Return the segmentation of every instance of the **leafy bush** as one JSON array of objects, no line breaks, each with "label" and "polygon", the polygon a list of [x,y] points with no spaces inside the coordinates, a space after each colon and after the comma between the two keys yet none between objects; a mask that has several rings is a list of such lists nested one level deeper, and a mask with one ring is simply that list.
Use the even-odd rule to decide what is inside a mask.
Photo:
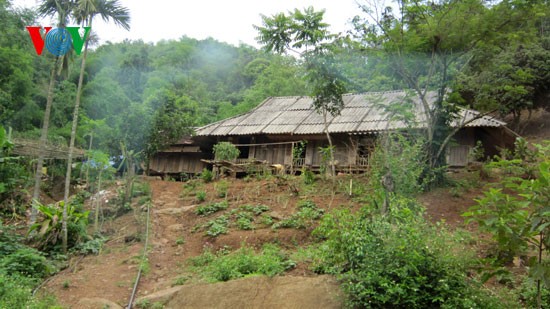
[{"label": "leafy bush", "polygon": [[196,211],[195,212],[196,214],[202,216],[206,216],[214,213],[218,211],[227,209],[228,207],[228,202],[226,201],[220,201],[222,202],[214,203],[209,203],[209,204],[197,207]]},{"label": "leafy bush", "polygon": [[197,202],[201,203],[201,202],[205,201],[206,197],[206,192],[204,191],[198,191],[196,194],[196,198]]},{"label": "leafy bush", "polygon": [[0,269],[9,274],[19,274],[22,276],[26,276],[36,278],[43,278],[53,273],[54,269],[51,263],[50,264],[41,252],[29,247],[23,247],[8,255],[1,258],[0,261]]},{"label": "leafy bush", "polygon": [[224,180],[217,183],[215,186],[217,193],[218,197],[223,198],[225,198],[227,195],[228,189],[228,185],[227,181]]},{"label": "leafy bush", "polygon": [[204,168],[201,173],[200,176],[202,180],[206,183],[212,182],[214,176],[212,172],[206,168]]},{"label": "leafy bush", "polygon": [[303,229],[307,227],[312,225],[314,221],[322,217],[324,210],[320,208],[318,208],[314,202],[309,200],[304,200],[297,203],[298,211],[288,218],[286,218],[272,225],[272,228],[276,229],[279,228],[290,228]]},{"label": "leafy bush", "polygon": [[215,255],[209,251],[203,252],[204,257],[195,258],[193,265],[203,267],[197,270],[207,278],[212,281],[226,281],[243,277],[247,275],[256,274],[260,274],[270,276],[274,276],[294,267],[295,265],[280,248],[272,244],[265,244],[260,254],[255,254],[252,248],[244,246],[232,253],[221,252]]},{"label": "leafy bush", "polygon": [[226,234],[228,229],[229,220],[227,216],[222,215],[213,220],[208,221],[206,224],[207,232],[206,230],[206,235],[213,237],[216,237],[221,234]]},{"label": "leafy bush", "polygon": [[43,254],[37,250],[26,246],[22,244],[22,237],[14,233],[12,228],[3,226],[0,221],[0,272],[4,272],[11,275],[16,275],[27,276],[33,278],[43,278],[55,271],[53,265],[47,261]]},{"label": "leafy bush", "polygon": [[[497,244],[497,253],[498,261],[502,263],[510,262],[516,256],[523,254],[529,249],[536,249],[536,257],[530,258],[527,262],[530,268],[529,276],[537,281],[537,294],[542,297],[541,284],[545,285],[547,289],[550,288],[550,269],[547,254],[550,250],[550,210],[548,206],[550,202],[550,144],[546,145],[536,145],[537,152],[526,154],[527,150],[523,150],[520,157],[535,156],[530,159],[537,162],[533,164],[529,164],[537,174],[536,179],[524,179],[512,176],[505,176],[501,181],[503,187],[498,189],[492,188],[485,192],[485,196],[477,201],[477,205],[472,206],[463,216],[469,217],[467,221],[474,221],[478,223],[481,230],[491,233]],[[516,168],[523,169],[526,164],[521,158],[510,161],[501,159],[498,163],[502,166],[514,166],[512,172],[517,173]]]},{"label": "leafy bush", "polygon": [[9,226],[4,226],[0,219],[0,257],[8,255],[24,247],[23,243],[23,237],[15,233],[13,228]]},{"label": "leafy bush", "polygon": [[310,170],[304,167],[303,166],[301,173],[301,177],[303,181],[304,184],[307,185],[313,184],[315,181],[315,174]]},{"label": "leafy bush", "polygon": [[406,137],[397,133],[393,133],[388,136],[382,138],[371,157],[370,161],[372,185],[375,189],[381,189],[381,185],[380,180],[385,176],[390,177],[393,183],[393,192],[399,195],[406,196],[412,196],[421,192],[428,186],[433,179],[426,175],[427,165],[427,160],[423,140]]},{"label": "leafy bush", "polygon": [[215,157],[216,160],[226,160],[230,161],[234,160],[239,157],[240,152],[238,148],[234,145],[232,143],[226,142],[218,142],[220,143],[213,145],[213,150]]},{"label": "leafy bush", "polygon": [[56,303],[54,299],[50,297],[45,297],[40,299],[32,296],[32,289],[36,283],[34,280],[16,275],[8,275],[0,271],[0,308],[21,309],[32,309],[61,308],[60,306],[56,306]]},{"label": "leafy bush", "polygon": [[[53,251],[61,249],[62,228],[63,208],[63,203],[62,201],[57,204],[47,205],[40,205],[36,206],[38,211],[43,215],[43,220],[32,225],[29,230],[29,235],[36,230],[37,234],[33,239],[38,248],[44,251]],[[67,208],[67,218],[68,248],[71,248],[78,244],[82,239],[87,237],[86,227],[88,222],[88,217],[89,211],[82,211],[82,206],[71,202]]]},{"label": "leafy bush", "polygon": [[81,254],[84,255],[92,254],[97,255],[99,254],[103,245],[107,240],[107,238],[105,237],[97,237],[95,238],[78,244],[75,248],[76,251]]},{"label": "leafy bush", "polygon": [[252,223],[254,219],[252,213],[248,212],[238,212],[236,216],[236,224],[239,229],[244,230],[252,230],[254,227]]},{"label": "leafy bush", "polygon": [[357,214],[353,214],[348,210],[342,210],[324,217],[321,225],[316,229],[315,234],[327,240],[319,248],[320,262],[317,270],[338,274],[351,307],[384,308],[436,308],[440,307],[455,308],[496,308],[501,307],[488,296],[483,293],[467,276],[468,261],[474,261],[466,256],[455,257],[451,253],[451,249],[461,245],[457,243],[449,244],[448,240],[452,238],[449,234],[429,226],[418,211],[411,210],[412,199],[400,199],[392,200],[394,206],[391,210],[390,216],[375,216],[373,209],[365,207]]}]

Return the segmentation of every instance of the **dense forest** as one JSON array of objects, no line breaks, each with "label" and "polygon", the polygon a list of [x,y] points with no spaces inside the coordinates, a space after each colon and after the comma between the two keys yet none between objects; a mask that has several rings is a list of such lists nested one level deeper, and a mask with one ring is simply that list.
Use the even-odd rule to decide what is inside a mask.
[{"label": "dense forest", "polygon": [[[55,220],[63,216],[63,223],[55,237],[63,240],[62,250],[58,242],[54,251],[65,253],[79,241],[70,238],[76,223],[67,227],[69,189],[91,173],[90,179],[99,180],[94,190],[99,190],[102,178],[114,177],[116,167],[131,175],[157,151],[193,132],[192,128],[246,112],[272,96],[313,96],[316,110],[335,115],[341,110],[342,94],[407,89],[426,104],[426,90],[437,90],[438,97],[434,106],[425,111],[428,124],[419,153],[428,153],[427,165],[417,169],[419,177],[424,179],[442,176],[441,157],[452,136],[451,115],[457,106],[468,107],[506,119],[513,130],[520,133],[532,111],[550,108],[550,3],[546,0],[445,0],[439,1],[401,0],[388,7],[378,0],[360,0],[356,12],[349,12],[351,22],[347,33],[331,34],[323,20],[323,12],[310,8],[291,10],[270,16],[262,16],[262,24],[254,26],[260,48],[246,45],[233,46],[211,38],[199,40],[182,35],[180,39],[155,42],[132,41],[97,43],[92,21],[100,18],[127,29],[132,15],[115,0],[41,1],[35,9],[18,9],[8,0],[0,0],[0,183],[0,216],[28,220],[30,226],[36,223],[41,194],[45,192],[64,202]],[[92,35],[85,41],[82,54],[71,50],[65,55],[55,56],[46,50],[39,56],[26,28],[45,16],[57,19],[59,29],[69,25],[92,26]],[[39,150],[48,145],[67,150],[69,160],[51,159],[44,164],[44,156],[25,156],[12,153],[17,141],[30,141]],[[387,112],[405,119],[408,111],[402,106],[394,106]],[[0,220],[0,243],[15,243],[4,230]],[[128,178],[125,191],[127,199],[132,193],[133,179]],[[22,248],[0,246],[0,252],[10,254]],[[74,147],[87,151],[85,155],[73,159]],[[43,182],[42,165],[48,166],[49,181]],[[6,280],[0,266],[0,282]],[[65,181],[64,197],[60,186]],[[41,247],[45,251],[54,249]]]},{"label": "dense forest", "polygon": [[[247,111],[270,96],[311,95],[305,80],[306,70],[299,55],[267,53],[247,45],[233,46],[212,39],[198,40],[183,36],[179,40],[151,43],[128,41],[93,46],[89,53],[84,76],[82,102],[76,140],[79,147],[88,148],[89,135],[94,134],[93,147],[117,156],[120,152],[120,141],[137,151],[146,149],[148,145],[158,143],[160,127],[167,125],[174,129],[197,126]],[[436,28],[429,24],[421,26],[412,12],[402,20],[419,28],[399,42],[390,37],[396,29],[386,29],[392,22],[391,6],[376,23],[359,9],[349,15],[357,15],[347,35],[332,39],[336,50],[334,60],[348,92],[378,91],[410,88],[408,79],[430,79],[428,86],[437,87],[441,80],[437,73],[429,77],[430,48],[437,48],[438,62],[448,61],[445,84],[454,90],[451,100],[482,110],[499,108],[503,115],[526,108],[536,108],[547,103],[549,82],[548,59],[549,49],[547,5],[544,1],[505,1],[492,5],[476,1],[468,1],[452,9]],[[25,26],[34,24],[39,13],[29,10],[14,10],[8,1],[2,1],[1,7],[3,35],[0,42],[2,65],[0,121],[3,126],[13,128],[15,136],[39,137],[47,96],[50,71],[54,57],[47,52],[37,56]],[[48,139],[67,143],[69,136],[82,56],[71,54],[57,74]],[[396,66],[389,58],[403,47],[408,54],[405,70]]]}]

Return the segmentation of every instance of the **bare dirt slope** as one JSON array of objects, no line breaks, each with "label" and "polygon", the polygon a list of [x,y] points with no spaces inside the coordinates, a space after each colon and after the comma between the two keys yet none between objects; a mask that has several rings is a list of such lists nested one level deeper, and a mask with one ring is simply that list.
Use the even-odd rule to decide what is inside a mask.
[{"label": "bare dirt slope", "polygon": [[339,292],[337,282],[330,276],[305,277],[285,276],[273,277],[275,278],[259,277],[251,277],[222,283],[185,286],[167,302],[165,308],[215,308],[226,309],[233,308],[237,309],[244,308],[289,308],[310,309],[324,308],[328,309],[335,308],[342,308],[343,304],[342,296]]},{"label": "bare dirt slope", "polygon": [[[152,191],[152,199],[150,233],[148,256],[148,269],[140,282],[137,299],[171,288],[177,278],[185,274],[186,260],[202,253],[205,248],[216,250],[220,248],[238,249],[243,243],[259,249],[263,243],[275,242],[284,248],[292,249],[308,243],[311,229],[275,229],[257,224],[254,230],[244,231],[233,228],[226,234],[214,238],[206,236],[204,231],[195,231],[197,226],[212,218],[197,216],[194,211],[197,207],[196,190],[184,190],[181,182],[149,180]],[[100,255],[73,258],[69,267],[51,278],[43,289],[57,296],[61,304],[70,308],[102,308],[105,304],[104,299],[125,307],[128,302],[136,275],[144,243],[132,241],[133,237],[144,232],[144,208],[126,214],[104,225],[103,231],[111,234]],[[201,284],[199,278],[193,278],[184,286],[186,291],[192,291],[193,297],[189,298],[189,293],[181,292],[185,297],[174,298],[173,309],[184,305],[190,308],[211,304],[220,308],[233,303],[239,308],[246,299],[246,308],[260,308],[267,304],[277,307],[285,308],[284,304],[300,304],[300,307],[308,308],[307,303],[312,302],[309,306],[330,308],[339,307],[341,303],[328,295],[338,295],[338,287],[333,278],[326,276],[316,276],[301,264],[284,277],[268,278],[254,277],[221,284]],[[350,203],[344,196],[327,197],[319,192],[309,195],[303,191],[299,198],[293,195],[288,185],[273,180],[253,181],[234,180],[228,181],[229,185],[227,197],[231,209],[246,204],[263,204],[269,206],[269,214],[275,218],[285,217],[295,212],[298,199],[309,198],[325,208]],[[216,190],[217,184],[208,184],[196,189],[207,192],[206,202],[222,200]],[[200,291],[213,291],[206,294]]]}]

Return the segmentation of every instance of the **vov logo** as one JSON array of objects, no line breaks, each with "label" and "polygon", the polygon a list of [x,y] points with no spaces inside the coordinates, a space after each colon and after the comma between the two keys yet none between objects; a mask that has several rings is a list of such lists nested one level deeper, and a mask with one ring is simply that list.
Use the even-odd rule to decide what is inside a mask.
[{"label": "vov logo", "polygon": [[[56,56],[61,56],[66,54],[72,46],[77,55],[80,55],[86,38],[89,34],[91,27],[72,27],[58,28],[35,26],[27,26],[26,28],[28,31],[31,38],[37,54],[41,55],[45,46],[49,52]],[[84,28],[84,35],[80,36],[80,29]],[[44,29],[44,35],[41,35],[41,29]]]}]

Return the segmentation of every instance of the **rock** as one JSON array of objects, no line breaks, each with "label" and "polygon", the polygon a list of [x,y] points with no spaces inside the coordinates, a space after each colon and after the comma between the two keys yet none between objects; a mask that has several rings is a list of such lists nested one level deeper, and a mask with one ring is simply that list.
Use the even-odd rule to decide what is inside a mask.
[{"label": "rock", "polygon": [[123,309],[123,307],[119,305],[118,304],[106,299],[95,297],[91,298],[83,298],[79,300],[78,304],[78,308],[87,309],[101,309],[105,308],[114,309]]},{"label": "rock", "polygon": [[178,208],[167,208],[155,210],[155,212],[158,214],[171,215],[180,215],[185,212],[189,211],[196,207],[196,205],[189,205],[191,206],[186,206]]},{"label": "rock", "polygon": [[176,293],[180,291],[183,287],[184,286],[176,286],[171,288],[153,293],[149,295],[144,296],[136,300],[136,303],[142,302],[146,300],[151,303],[155,303],[158,302],[164,304],[171,300]]}]

